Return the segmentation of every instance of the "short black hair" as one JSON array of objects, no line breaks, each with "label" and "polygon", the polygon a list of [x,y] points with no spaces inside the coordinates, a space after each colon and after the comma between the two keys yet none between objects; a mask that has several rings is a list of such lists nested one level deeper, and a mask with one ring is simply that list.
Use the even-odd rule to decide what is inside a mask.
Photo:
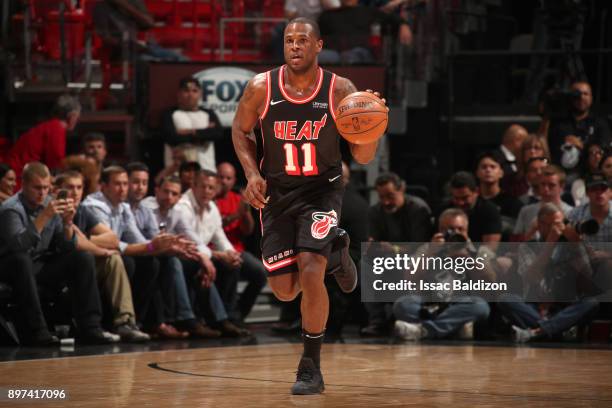
[{"label": "short black hair", "polygon": [[0,163],[0,179],[4,178],[4,177],[8,172],[12,170],[14,171],[8,164],[4,163]]},{"label": "short black hair", "polygon": [[184,77],[179,80],[179,89],[186,89],[189,84],[193,84],[195,86],[199,89],[201,89],[201,85],[199,81],[195,78],[190,76],[188,77]]},{"label": "short black hair", "polygon": [[179,169],[179,174],[186,172],[194,171],[196,172],[201,170],[201,166],[198,162],[194,161],[188,161],[180,164]]},{"label": "short black hair", "polygon": [[150,173],[149,168],[145,163],[135,161],[137,162],[131,162],[127,164],[126,169],[129,177],[133,172],[139,171],[143,171],[147,173]]},{"label": "short black hair", "polygon": [[104,143],[106,146],[106,140],[105,135],[99,132],[88,132],[83,138],[83,145],[87,144],[88,143],[96,141],[100,141]]},{"label": "short black hair", "polygon": [[321,35],[320,30],[318,23],[314,20],[309,18],[303,17],[299,17],[292,19],[287,25],[287,27],[292,24],[303,24],[310,25],[312,29],[312,32],[317,39],[321,39]]},{"label": "short black hair", "polygon": [[476,171],[480,165],[481,161],[486,158],[490,159],[497,163],[501,168],[502,164],[500,161],[499,157],[495,152],[491,151],[484,151],[478,155],[476,162]]},{"label": "short black hair", "polygon": [[400,190],[404,185],[404,181],[395,173],[391,172],[387,172],[382,174],[378,176],[375,182],[375,186],[378,187],[383,186],[391,182],[396,189],[396,190]]},{"label": "short black hair", "polygon": [[465,171],[459,171],[452,175],[450,182],[450,187],[454,189],[463,188],[467,187],[472,191],[477,191],[477,185],[476,180],[473,174],[469,172]]},{"label": "short black hair", "polygon": [[100,182],[105,184],[109,183],[110,180],[113,175],[118,174],[127,173],[126,169],[120,166],[116,165],[111,165],[111,166],[104,168],[101,173],[100,178]]}]

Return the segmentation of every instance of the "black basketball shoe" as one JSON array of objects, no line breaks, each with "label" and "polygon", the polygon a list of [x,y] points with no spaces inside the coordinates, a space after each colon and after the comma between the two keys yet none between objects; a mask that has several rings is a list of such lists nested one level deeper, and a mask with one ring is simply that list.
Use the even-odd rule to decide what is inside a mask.
[{"label": "black basketball shoe", "polygon": [[355,264],[350,256],[349,251],[350,238],[346,231],[339,228],[338,231],[338,235],[334,241],[329,261],[330,265],[329,273],[334,274],[336,280],[339,286],[344,293],[350,293],[356,288],[358,280],[357,275],[357,269]]},{"label": "black basketball shoe", "polygon": [[320,369],[316,367],[312,359],[306,357],[302,357],[299,364],[296,379],[296,381],[290,390],[293,395],[306,395],[321,394],[324,390],[324,383]]}]

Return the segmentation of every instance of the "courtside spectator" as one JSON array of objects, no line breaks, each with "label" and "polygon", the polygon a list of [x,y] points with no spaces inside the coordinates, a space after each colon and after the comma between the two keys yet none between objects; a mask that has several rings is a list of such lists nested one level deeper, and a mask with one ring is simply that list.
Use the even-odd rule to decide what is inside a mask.
[{"label": "courtside spectator", "polygon": [[[425,304],[419,296],[409,295],[397,300],[393,306],[393,313],[396,319],[394,330],[396,336],[403,340],[413,340],[443,338],[458,334],[460,338],[467,339],[473,338],[473,322],[486,320],[490,312],[490,308],[486,301],[476,296],[467,296],[444,305],[437,305],[437,312],[428,313],[423,310]],[[445,237],[451,230],[453,234],[462,236],[466,240],[469,250],[476,256],[477,250],[472,244],[468,235],[469,225],[468,217],[462,209],[450,208],[440,214],[438,231],[430,240],[437,245],[424,245],[416,252],[436,255],[442,248],[441,244],[446,242]],[[495,281],[495,275],[488,264],[482,271],[474,270],[467,272],[469,279],[483,279],[489,281]],[[437,271],[436,277],[440,276],[441,271]],[[427,271],[428,276],[431,271]]]},{"label": "courtside spectator", "polygon": [[83,205],[92,209],[95,215],[116,234],[120,241],[119,247],[132,287],[133,300],[137,319],[141,322],[147,322],[147,329],[154,335],[165,338],[181,338],[185,336],[174,328],[159,321],[158,316],[153,317],[152,322],[146,321],[149,308],[159,284],[160,274],[160,266],[156,256],[172,252],[178,241],[177,237],[167,234],[160,234],[149,240],[145,238],[137,227],[134,215],[126,202],[128,195],[128,175],[124,168],[117,166],[111,166],[104,169],[101,176],[101,191],[91,194],[84,200]]},{"label": "courtside spectator", "polygon": [[216,284],[226,309],[231,316],[237,305],[237,284],[242,260],[240,254],[236,251],[224,232],[222,217],[214,201],[219,187],[219,181],[216,173],[206,170],[201,170],[196,175],[193,187],[183,195],[176,207],[184,221],[193,227],[203,245],[212,245],[212,259],[217,271]]},{"label": "courtside spectator", "polygon": [[[525,303],[519,295],[504,295],[505,300],[496,304],[513,323],[513,337],[516,342],[523,343],[542,338],[549,338],[560,335],[574,325],[587,322],[599,306],[595,298],[583,296],[576,284],[576,277],[588,271],[575,270],[579,268],[588,268],[589,260],[579,245],[557,244],[562,237],[568,240],[577,238],[571,232],[571,227],[565,225],[563,212],[554,204],[549,202],[541,205],[536,215],[538,238],[535,242],[555,243],[555,245],[538,245],[528,241],[520,245],[518,255],[518,273],[523,278],[525,297],[532,299],[545,297],[554,299],[561,295],[564,302],[546,303]],[[562,295],[570,289],[572,300],[564,298],[571,295]]]},{"label": "courtside spectator", "polygon": [[89,252],[95,256],[95,260],[97,280],[103,303],[107,303],[112,315],[112,331],[120,336],[122,341],[133,342],[142,342],[150,339],[149,335],[143,332],[137,327],[134,308],[132,300],[131,287],[122,259],[117,249],[119,241],[117,237],[110,228],[103,224],[90,209],[81,205],[84,187],[84,176],[75,170],[69,170],[57,176],[55,182],[59,190],[66,190],[68,198],[72,199],[76,208],[76,213],[74,217],[75,232],[77,233],[77,249]]},{"label": "courtside spectator", "polygon": [[80,340],[86,343],[113,343],[119,341],[120,337],[102,330],[100,325],[102,314],[100,298],[96,283],[94,257],[89,253],[76,250],[77,237],[73,223],[75,212],[74,201],[70,198],[55,199],[49,195],[51,184],[50,172],[45,164],[34,162],[29,164],[23,169],[22,180],[23,186],[22,191],[4,202],[0,210],[0,279],[11,284],[15,292],[15,298],[24,316],[23,323],[28,329],[25,336],[25,343],[37,345],[51,345],[59,343],[57,338],[49,333],[41,307],[37,286],[58,293],[67,283],[72,301],[72,315],[75,320]]},{"label": "courtside spectator", "polygon": [[[202,258],[196,251],[195,244],[188,248],[178,249],[175,256],[157,256],[161,270],[159,293],[155,295],[157,317],[164,321],[167,327],[174,327],[181,332],[186,332],[193,337],[219,337],[220,333],[206,327],[196,319],[193,312],[181,261],[178,256],[187,259]],[[165,224],[161,224],[153,209],[144,204],[144,199],[148,192],[149,176],[149,168],[142,162],[131,162],[126,168],[129,178],[128,201],[135,218],[136,224],[145,238],[152,239],[160,233],[166,233],[175,234]],[[190,245],[193,241],[187,241]]]},{"label": "courtside spectator", "polygon": [[250,312],[257,298],[267,281],[267,272],[263,265],[262,261],[246,250],[243,240],[254,232],[255,224],[250,205],[244,201],[241,195],[233,190],[236,183],[236,170],[230,163],[224,162],[217,166],[220,183],[220,189],[215,201],[222,218],[224,232],[236,251],[240,253],[242,260],[242,265],[240,269],[240,277],[248,282],[238,301],[239,320],[244,320]]}]

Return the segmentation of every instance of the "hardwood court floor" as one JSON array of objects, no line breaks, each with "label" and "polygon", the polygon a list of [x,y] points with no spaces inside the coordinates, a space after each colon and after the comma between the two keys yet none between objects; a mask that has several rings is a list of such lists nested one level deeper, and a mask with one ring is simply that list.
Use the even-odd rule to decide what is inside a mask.
[{"label": "hardwood court floor", "polygon": [[69,395],[69,401],[0,401],[0,406],[154,407],[393,407],[401,406],[496,407],[612,407],[612,351],[604,350],[492,347],[465,345],[413,345],[325,344],[322,357],[326,386],[325,394],[318,396],[290,396],[289,392],[301,346],[297,344],[264,345],[133,353],[40,360],[15,361],[0,363],[0,387],[65,389]]}]

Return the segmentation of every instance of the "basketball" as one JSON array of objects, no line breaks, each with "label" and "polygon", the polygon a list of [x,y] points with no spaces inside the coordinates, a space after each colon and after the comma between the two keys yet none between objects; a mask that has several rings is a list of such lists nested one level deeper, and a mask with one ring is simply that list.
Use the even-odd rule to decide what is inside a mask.
[{"label": "basketball", "polygon": [[382,136],[387,128],[388,118],[388,112],[387,108],[381,99],[369,92],[355,92],[345,97],[340,103],[336,111],[336,125],[339,132],[348,142],[355,144],[366,144],[374,142]]}]

